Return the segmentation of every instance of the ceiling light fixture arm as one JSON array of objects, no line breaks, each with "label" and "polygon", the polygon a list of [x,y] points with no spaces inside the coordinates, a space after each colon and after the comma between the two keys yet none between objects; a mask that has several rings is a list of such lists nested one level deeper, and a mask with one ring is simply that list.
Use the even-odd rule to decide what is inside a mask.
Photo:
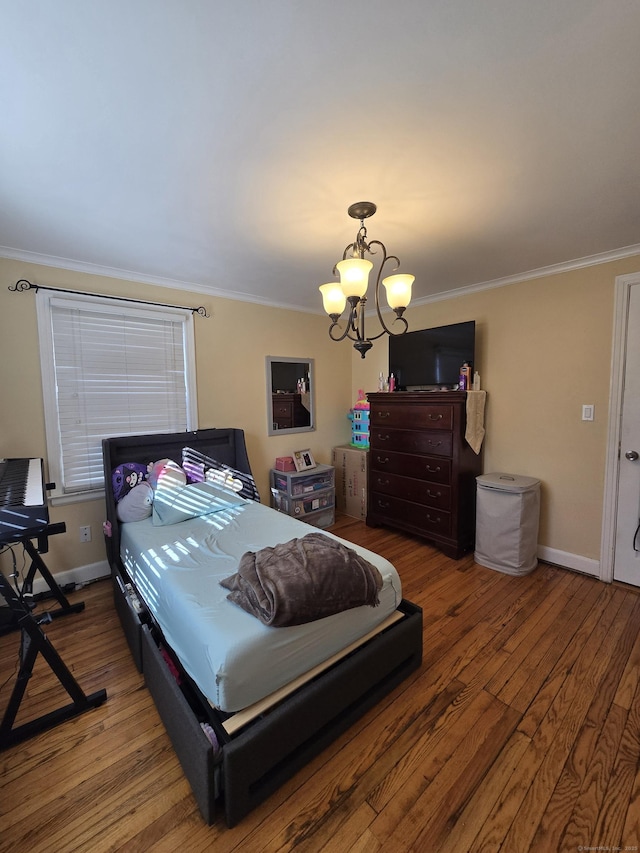
[{"label": "ceiling light fixture arm", "polygon": [[[402,316],[406,308],[402,307],[392,309],[396,315],[393,323],[400,321],[403,325],[402,331],[394,331],[386,325],[381,312],[380,306],[379,291],[382,278],[383,269],[388,262],[395,262],[393,269],[394,273],[399,268],[400,262],[397,256],[387,254],[386,248],[382,242],[378,241],[371,241],[370,246],[377,245],[381,248],[383,256],[376,280],[374,293],[376,310],[379,321],[382,327],[382,331],[377,335],[370,338],[370,340],[374,340],[380,337],[385,333],[393,336],[404,334],[408,329],[408,321]],[[368,247],[368,251],[372,254],[375,253]]]},{"label": "ceiling light fixture arm", "polygon": [[[372,346],[372,342],[386,334],[396,336],[403,334],[408,330],[408,323],[402,316],[411,296],[411,283],[415,278],[411,275],[393,275],[381,278],[388,263],[395,263],[394,271],[398,269],[400,262],[397,256],[387,254],[386,248],[382,242],[377,240],[368,241],[364,220],[375,213],[376,207],[372,202],[359,202],[349,207],[348,212],[351,217],[360,220],[360,225],[354,241],[346,246],[342,259],[334,268],[334,276],[340,276],[340,286],[329,284],[320,286],[325,308],[331,319],[329,334],[332,340],[338,342],[348,338],[354,342],[354,348],[359,351],[363,359]],[[369,273],[373,266],[372,262],[365,258],[365,254],[377,255],[380,251],[382,255],[375,283],[374,294],[376,312],[381,328],[378,334],[367,337],[365,327],[366,290]],[[401,330],[395,332],[385,323],[380,306],[380,284],[385,284],[388,301],[396,315],[394,322],[401,321]],[[344,316],[347,305],[346,328],[340,333],[339,319]],[[404,299],[404,307],[395,307]]]},{"label": "ceiling light fixture arm", "polygon": [[347,338],[354,341],[354,346],[360,353],[363,359],[373,344],[365,336],[365,306],[367,301],[366,297],[359,298],[356,296],[351,296],[346,299],[349,305],[346,328],[342,334],[336,337],[333,330],[340,327],[338,322],[342,314],[330,314],[332,322],[329,329],[329,335],[333,341],[339,342]]},{"label": "ceiling light fixture arm", "polygon": [[[394,309],[396,316],[394,323],[400,320],[404,327],[399,331],[393,331],[385,322],[381,312],[379,294],[383,271],[386,264],[395,261],[394,270],[398,269],[400,262],[397,256],[387,255],[386,248],[382,242],[376,240],[366,243],[366,229],[362,223],[355,242],[345,248],[343,258],[358,256],[362,258],[365,252],[369,254],[377,254],[373,246],[379,246],[383,255],[375,283],[374,296],[376,312],[383,330],[376,335],[367,337],[365,330],[365,310],[367,298],[348,297],[349,309],[346,328],[340,336],[336,337],[333,332],[334,328],[339,328],[338,320],[341,315],[331,315],[332,323],[329,330],[330,337],[337,342],[341,341],[347,338],[354,341],[354,345],[363,358],[372,346],[371,342],[387,334],[395,336],[405,333],[408,329],[408,323],[403,316],[404,308]],[[338,272],[334,266],[334,276]]]}]

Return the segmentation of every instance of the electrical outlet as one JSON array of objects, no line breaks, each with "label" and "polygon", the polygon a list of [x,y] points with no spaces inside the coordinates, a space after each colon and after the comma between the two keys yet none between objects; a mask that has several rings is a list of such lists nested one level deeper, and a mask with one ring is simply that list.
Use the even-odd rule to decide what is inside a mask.
[{"label": "electrical outlet", "polygon": [[80,542],[90,542],[92,537],[91,536],[91,528],[88,524],[87,526],[81,526],[79,529],[79,534]]}]

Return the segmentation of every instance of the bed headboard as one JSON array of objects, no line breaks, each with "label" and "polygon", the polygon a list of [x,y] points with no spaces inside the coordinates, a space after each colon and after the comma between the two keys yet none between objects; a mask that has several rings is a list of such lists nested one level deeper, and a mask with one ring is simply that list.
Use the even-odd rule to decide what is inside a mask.
[{"label": "bed headboard", "polygon": [[111,535],[104,535],[108,559],[112,570],[119,567],[119,521],[116,514],[116,505],[112,488],[112,472],[118,465],[128,462],[135,462],[146,464],[168,458],[181,465],[183,447],[189,447],[245,474],[252,476],[251,469],[246,449],[244,434],[242,429],[205,429],[189,432],[127,436],[104,439],[102,443],[107,523],[110,525]]}]

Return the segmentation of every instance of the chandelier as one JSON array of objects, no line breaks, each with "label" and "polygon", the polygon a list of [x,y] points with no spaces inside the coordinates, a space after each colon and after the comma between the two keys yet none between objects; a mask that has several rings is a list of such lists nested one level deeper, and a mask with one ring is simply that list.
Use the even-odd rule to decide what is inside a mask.
[{"label": "chandelier", "polygon": [[[367,241],[367,232],[364,221],[376,212],[376,205],[370,202],[357,202],[348,208],[348,215],[361,221],[355,240],[345,248],[342,260],[335,265],[333,273],[340,276],[340,281],[323,284],[319,288],[322,295],[324,309],[331,319],[329,334],[333,341],[341,341],[347,338],[354,341],[354,347],[364,359],[373,341],[385,334],[400,335],[408,331],[408,324],[403,314],[411,299],[411,289],[415,276],[407,274],[394,274],[381,279],[384,268],[390,262],[395,262],[394,270],[401,264],[396,256],[388,255],[383,243],[376,240]],[[375,255],[378,247],[381,253],[381,261],[375,284],[374,296],[376,311],[382,330],[378,334],[367,337],[365,331],[365,310],[370,272],[374,264],[365,258],[365,254]],[[384,285],[388,304],[396,314],[393,324],[400,321],[402,328],[395,332],[385,324],[380,308],[380,284]],[[347,305],[346,329],[340,334],[339,321]]]}]

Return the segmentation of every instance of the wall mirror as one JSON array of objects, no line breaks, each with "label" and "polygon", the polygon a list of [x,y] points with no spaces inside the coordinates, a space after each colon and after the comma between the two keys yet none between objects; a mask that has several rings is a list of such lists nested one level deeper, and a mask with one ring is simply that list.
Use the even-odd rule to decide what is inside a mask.
[{"label": "wall mirror", "polygon": [[268,435],[279,435],[285,433],[297,433],[315,430],[315,411],[314,406],[315,388],[314,365],[313,359],[266,356],[266,380],[268,423]]}]

